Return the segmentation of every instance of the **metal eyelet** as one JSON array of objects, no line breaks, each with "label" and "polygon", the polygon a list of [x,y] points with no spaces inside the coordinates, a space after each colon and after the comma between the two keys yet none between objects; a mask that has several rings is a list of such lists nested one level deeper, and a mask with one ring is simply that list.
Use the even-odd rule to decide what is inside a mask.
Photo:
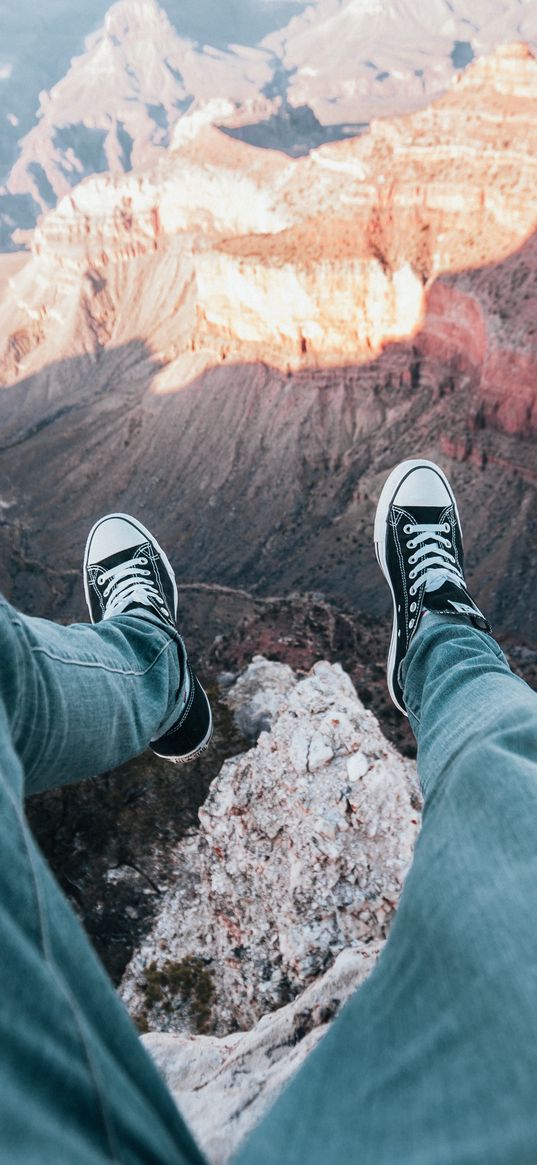
[{"label": "metal eyelet", "polygon": [[415,621],[414,619],[410,619],[409,622],[409,627],[410,629],[414,627]]},{"label": "metal eyelet", "polygon": [[416,589],[412,584],[409,589],[409,593],[412,595],[414,595],[416,593]]},{"label": "metal eyelet", "polygon": [[415,576],[416,572],[417,571],[413,570],[409,572],[409,578],[412,578],[412,580]]},{"label": "metal eyelet", "polygon": [[403,534],[407,534],[411,533],[412,529],[411,525],[407,523],[403,527]]},{"label": "metal eyelet", "polygon": [[416,610],[417,606],[418,605],[414,602],[413,601],[410,605],[410,611],[413,612]]},{"label": "metal eyelet", "polygon": [[145,556],[141,556],[138,558],[138,562],[145,565],[146,563],[147,565],[147,559]]},{"label": "metal eyelet", "polygon": [[415,562],[415,555],[410,555],[408,561],[411,565],[412,564]]}]

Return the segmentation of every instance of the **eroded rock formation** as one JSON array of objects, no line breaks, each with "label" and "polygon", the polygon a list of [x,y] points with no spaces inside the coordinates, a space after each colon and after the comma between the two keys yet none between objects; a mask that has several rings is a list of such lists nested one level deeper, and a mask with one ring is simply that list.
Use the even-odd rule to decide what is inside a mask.
[{"label": "eroded rock formation", "polygon": [[[517,633],[537,634],[525,554],[535,525],[535,241],[535,164],[537,63],[528,48],[517,44],[471,66],[443,99],[415,116],[376,122],[363,137],[322,147],[307,158],[293,159],[245,145],[188,114],[173,145],[156,167],[138,175],[91,178],[68,196],[37,230],[33,256],[8,287],[0,306],[4,391],[0,396],[6,510],[0,539],[13,546],[24,495],[23,540],[28,529],[37,557],[54,564],[48,602],[79,614],[71,579],[78,561],[80,529],[111,504],[142,511],[171,549],[182,581],[218,582],[271,596],[309,590],[377,614],[385,607],[369,545],[374,498],[393,459],[420,451],[445,462],[459,493],[477,594],[496,624]],[[26,601],[29,580],[24,569],[8,566],[7,590]],[[46,499],[58,493],[56,474],[69,482],[69,516]],[[493,541],[487,521],[492,504],[496,517]],[[521,571],[515,594],[508,580]]]},{"label": "eroded rock formation", "polygon": [[[505,329],[483,301],[481,280],[473,279],[466,299],[454,276],[504,261],[531,236],[536,223],[535,168],[537,62],[525,46],[513,46],[471,66],[448,95],[427,110],[411,117],[375,123],[364,137],[321,147],[308,158],[295,161],[233,141],[194,115],[179,122],[175,144],[154,170],[138,175],[89,179],[66,197],[35,233],[33,261],[15,283],[13,299],[1,316],[2,332],[31,332],[22,365],[11,345],[12,375],[42,365],[51,345],[55,352],[67,346],[70,316],[77,331],[72,343],[80,348],[86,331],[101,344],[126,342],[141,334],[150,336],[166,369],[155,388],[167,392],[216,359],[269,359],[281,367],[372,360],[390,342],[416,335],[424,353],[432,347],[440,315],[451,350],[480,371],[489,347],[506,347]],[[521,333],[523,293],[517,295],[517,354],[532,345]],[[153,284],[158,284],[168,309],[156,323]],[[512,301],[504,308],[510,321],[516,305]],[[33,343],[29,317],[40,330]],[[452,319],[460,331],[445,326]]]},{"label": "eroded rock formation", "polygon": [[291,1003],[264,1017],[249,1031],[229,1034],[225,1036],[183,1035],[159,1032],[147,1033],[142,1039],[168,1084],[182,1114],[212,1165],[224,1165],[250,1130],[263,1116],[286,1083],[313,1050],[342,1006],[367,975],[379,952],[379,945],[357,943],[355,948],[342,951],[333,965]]},{"label": "eroded rock formation", "polygon": [[[410,860],[419,825],[418,798],[413,763],[402,759],[381,735],[373,715],[363,708],[348,677],[338,665],[319,663],[283,696],[280,667],[257,658],[241,680],[237,697],[246,717],[265,700],[265,716],[272,717],[271,731],[262,733],[254,750],[226,762],[199,814],[201,831],[177,849],[177,888],[167,896],[154,929],[132,961],[123,983],[122,995],[137,1019],[152,1029],[225,1033],[250,1027],[266,1013],[292,999],[325,970],[345,947],[360,949],[371,966],[370,943],[376,950],[386,935]],[[281,698],[275,711],[274,690]]]},{"label": "eroded rock formation", "polygon": [[445,90],[454,74],[476,57],[516,38],[537,44],[537,24],[531,0],[472,0],[429,0],[426,8],[404,0],[396,0],[387,6],[375,0],[314,0],[313,4],[297,0],[276,4],[236,0],[232,7],[203,2],[187,6],[177,0],[121,0],[108,7],[106,0],[81,0],[67,30],[62,24],[62,10],[53,7],[36,26],[13,13],[3,21],[0,70],[5,118],[0,153],[0,244],[10,246],[28,236],[40,210],[45,210],[86,175],[104,170],[125,171],[147,165],[156,151],[167,146],[177,121],[194,102],[218,122],[217,99],[226,97],[228,109],[220,116],[230,132],[255,144],[302,154],[324,141],[350,136],[375,118],[420,108]]}]

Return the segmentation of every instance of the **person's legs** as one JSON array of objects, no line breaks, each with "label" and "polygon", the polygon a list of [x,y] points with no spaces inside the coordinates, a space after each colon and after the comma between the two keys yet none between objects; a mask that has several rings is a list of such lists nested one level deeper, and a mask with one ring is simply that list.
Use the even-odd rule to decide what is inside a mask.
[{"label": "person's legs", "polygon": [[[149,612],[122,612],[93,626],[77,625],[67,628],[20,615],[3,600],[0,604],[0,1053],[0,1160],[13,1165],[110,1165],[202,1165],[202,1157],[79,924],[33,840],[23,813],[22,794],[98,773],[142,751],[150,741],[176,725],[178,710],[191,750],[193,688],[187,681],[186,657],[177,652],[181,642],[173,626],[166,627]],[[204,737],[210,720],[205,698]],[[190,691],[191,699],[182,706],[183,689]]]},{"label": "person's legs", "polygon": [[418,740],[418,764],[425,795],[423,826],[389,940],[370,978],[360,989],[239,1154],[240,1165],[319,1164],[343,1159],[361,1165],[532,1165],[537,1159],[537,1113],[535,1107],[537,1059],[537,695],[511,673],[494,640],[469,625],[427,616],[405,659],[405,699]]},{"label": "person's legs", "polygon": [[164,627],[128,613],[96,624],[74,624],[66,628],[42,619],[23,616],[0,597],[0,649],[1,653],[0,694],[9,721],[11,738],[23,767],[26,794],[71,782],[114,768],[144,750],[153,736],[174,714],[179,683],[179,659],[176,640]]},{"label": "person's legs", "polygon": [[35,844],[24,817],[20,795],[25,775],[11,742],[7,715],[0,701],[0,1160],[11,1165],[110,1165],[200,1165],[202,1159],[178,1113],[174,1103],[147,1054],[78,922]]},{"label": "person's legs", "polygon": [[537,1112],[535,1106],[537,1058],[537,695],[510,671],[464,581],[460,523],[451,487],[439,467],[415,461],[402,463],[388,478],[380,497],[375,526],[376,555],[392,591],[394,622],[388,662],[389,690],[396,705],[409,717],[418,741],[418,770],[425,797],[422,829],[392,929],[377,966],[236,1157],[236,1165],[320,1165],[341,1160],[360,1165],[531,1165],[537,1161]]},{"label": "person's legs", "polygon": [[26,794],[91,776],[115,767],[144,750],[150,744],[155,754],[180,763],[191,760],[207,747],[213,730],[209,702],[188,661],[185,646],[176,628],[177,590],[171,565],[157,542],[142,524],[128,515],[113,514],[98,521],[87,539],[83,570],[86,597],[92,624],[74,624],[68,627],[21,615],[0,596],[0,695],[9,721],[11,738],[23,766]]}]

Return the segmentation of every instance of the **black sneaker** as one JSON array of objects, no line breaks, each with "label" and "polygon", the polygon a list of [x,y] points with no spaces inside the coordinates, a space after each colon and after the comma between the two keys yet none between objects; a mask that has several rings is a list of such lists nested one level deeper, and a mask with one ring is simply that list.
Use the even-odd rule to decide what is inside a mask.
[{"label": "black sneaker", "polygon": [[[147,612],[176,632],[176,624],[178,597],[174,573],[166,555],[150,532],[138,521],[126,514],[117,513],[104,516],[94,525],[87,539],[84,558],[84,588],[92,624],[117,615],[130,613],[142,616]],[[177,695],[177,719],[166,733],[149,744],[155,754],[176,763],[183,763],[194,759],[208,747],[212,734],[212,716],[207,696],[190,666],[182,639],[178,637],[177,644],[180,668],[180,680]]]},{"label": "black sneaker", "polygon": [[376,557],[392,591],[394,616],[387,671],[388,686],[392,699],[401,712],[406,715],[399,675],[400,665],[415,634],[424,609],[442,614],[459,615],[468,619],[479,629],[491,632],[489,624],[468,593],[464,579],[462,533],[456,502],[448,481],[441,469],[431,462],[422,459],[403,461],[392,471],[381,492],[376,512],[374,534]]}]

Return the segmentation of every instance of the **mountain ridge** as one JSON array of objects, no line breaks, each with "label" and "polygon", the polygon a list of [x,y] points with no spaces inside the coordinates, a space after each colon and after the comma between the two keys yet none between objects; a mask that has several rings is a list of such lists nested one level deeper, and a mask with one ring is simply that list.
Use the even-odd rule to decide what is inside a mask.
[{"label": "mountain ridge", "polygon": [[[6,107],[10,141],[20,123],[26,128],[13,158],[14,142],[5,145],[12,162],[4,172],[4,185],[0,190],[0,243],[9,248],[26,243],[37,216],[91,172],[124,172],[153,164],[157,152],[166,148],[176,124],[192,105],[202,109],[219,98],[231,102],[225,124],[238,137],[298,155],[334,138],[345,138],[377,117],[420,108],[445,89],[458,69],[499,42],[519,37],[537,45],[537,19],[526,2],[482,0],[469,21],[467,0],[438,0],[418,13],[404,0],[387,6],[319,0],[305,8],[300,2],[291,7],[299,12],[281,30],[263,36],[245,35],[253,14],[249,0],[236,1],[230,13],[206,22],[203,7],[196,20],[190,6],[153,0],[118,0],[105,14],[101,28],[88,34],[65,75],[39,94],[37,120],[8,111],[21,105],[16,81],[23,64],[11,50],[8,33],[2,75],[7,89]],[[266,2],[256,15],[266,21],[289,18],[291,6]],[[82,14],[102,10],[95,0],[87,0]]]}]

